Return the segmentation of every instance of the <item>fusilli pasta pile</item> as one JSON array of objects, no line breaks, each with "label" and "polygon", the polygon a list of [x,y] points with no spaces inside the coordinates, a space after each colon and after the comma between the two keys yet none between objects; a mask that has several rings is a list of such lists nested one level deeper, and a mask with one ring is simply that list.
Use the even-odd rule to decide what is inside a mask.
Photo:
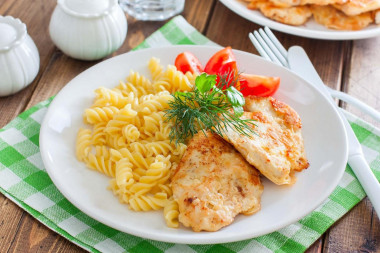
[{"label": "fusilli pasta pile", "polygon": [[168,103],[172,98],[171,93],[178,91],[188,91],[193,89],[196,76],[189,72],[185,75],[173,66],[168,66],[166,71],[157,58],[152,58],[147,65],[153,78],[149,79],[132,70],[125,82],[120,82],[118,86],[112,89],[102,87],[95,90],[96,96],[93,105],[84,111],[84,122],[90,125],[91,129],[80,129],[77,136],[76,149],[76,155],[78,160],[83,162],[90,168],[111,177],[110,188],[122,203],[128,204],[129,208],[135,211],[141,211],[156,210],[164,208],[164,217],[169,227],[178,227],[178,204],[173,200],[170,179],[171,173],[179,162],[186,148],[185,144],[176,145],[169,140],[169,135],[172,125],[164,120],[164,110],[168,108]]}]

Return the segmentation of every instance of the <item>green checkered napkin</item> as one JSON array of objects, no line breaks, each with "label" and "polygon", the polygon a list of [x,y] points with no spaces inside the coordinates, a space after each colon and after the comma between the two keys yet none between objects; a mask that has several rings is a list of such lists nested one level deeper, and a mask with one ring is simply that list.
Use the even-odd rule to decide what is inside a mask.
[{"label": "green checkered napkin", "polygon": [[[117,231],[100,223],[84,214],[66,200],[53,184],[45,170],[39,153],[39,134],[41,122],[52,99],[40,103],[21,114],[0,131],[0,191],[6,196],[47,226],[69,240],[87,250],[94,252],[238,252],[302,252],[321,236],[329,227],[365,197],[365,193],[349,167],[348,166],[340,183],[331,195],[323,204],[310,214],[298,222],[270,234],[252,239],[231,243],[211,245],[186,245],[160,242],[141,238]],[[137,49],[157,46],[177,44],[188,44],[215,45],[187,23],[183,17],[177,16],[143,42]],[[351,115],[347,115],[362,146],[367,160],[378,179],[380,179],[380,131]]]}]

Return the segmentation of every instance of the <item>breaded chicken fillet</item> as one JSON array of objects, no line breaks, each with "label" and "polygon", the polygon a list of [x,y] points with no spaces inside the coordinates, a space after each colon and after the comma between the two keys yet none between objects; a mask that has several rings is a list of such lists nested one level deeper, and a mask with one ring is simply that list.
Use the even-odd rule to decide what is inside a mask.
[{"label": "breaded chicken fillet", "polygon": [[343,4],[338,4],[334,5],[334,7],[340,10],[349,16],[353,16],[375,10],[380,9],[380,0],[350,0]]},{"label": "breaded chicken fillet", "polygon": [[308,21],[308,20],[312,15],[310,8],[306,5],[300,6],[290,6],[286,7],[282,6],[277,6],[273,3],[269,1],[265,0],[253,0],[246,6],[250,9],[256,10],[256,9],[260,10],[263,15],[269,18],[282,23],[292,25],[301,25]]},{"label": "breaded chicken fillet", "polygon": [[217,135],[207,132],[207,136],[202,132],[200,132],[191,139],[172,179],[172,186],[174,199],[177,200],[179,207],[179,220],[185,227],[190,227],[195,231],[216,231],[225,226],[229,225],[238,213],[249,214],[257,212],[260,208],[260,200],[263,189],[259,176],[258,171],[249,164],[232,146]]},{"label": "breaded chicken fillet", "polygon": [[363,13],[353,16],[349,16],[337,9],[331,6],[319,6],[315,5],[311,7],[311,8],[315,21],[320,24],[332,29],[343,30],[360,30],[364,28],[374,22],[374,18],[371,12],[367,12]]},{"label": "breaded chicken fillet", "polygon": [[257,133],[250,136],[245,136],[238,133],[232,129],[227,129],[223,138],[234,146],[244,157],[247,161],[261,172],[266,177],[273,182],[279,185],[286,184],[292,184],[296,181],[295,174],[296,171],[301,171],[309,166],[308,162],[305,155],[303,139],[301,133],[301,121],[297,113],[289,106],[271,97],[257,97],[251,96],[246,98],[246,104],[244,107],[244,113],[242,118],[255,120],[254,131]]}]

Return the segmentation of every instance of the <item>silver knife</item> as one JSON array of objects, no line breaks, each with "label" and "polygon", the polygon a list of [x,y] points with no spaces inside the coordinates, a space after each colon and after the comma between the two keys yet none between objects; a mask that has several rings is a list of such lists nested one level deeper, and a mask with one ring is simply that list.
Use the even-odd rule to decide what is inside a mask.
[{"label": "silver knife", "polygon": [[288,51],[288,58],[289,68],[303,78],[312,84],[324,94],[333,105],[337,108],[346,130],[348,141],[348,162],[365,191],[373,206],[379,218],[380,218],[380,184],[372,172],[364,157],[361,146],[346,118],[339,107],[335,103],[333,99],[330,95],[325,85],[318,74],[303,48],[298,46],[291,46]]}]

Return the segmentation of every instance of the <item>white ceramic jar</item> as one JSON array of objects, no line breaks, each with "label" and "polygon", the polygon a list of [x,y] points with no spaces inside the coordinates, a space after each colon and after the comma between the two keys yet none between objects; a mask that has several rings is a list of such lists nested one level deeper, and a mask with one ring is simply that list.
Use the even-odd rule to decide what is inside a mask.
[{"label": "white ceramic jar", "polygon": [[35,44],[31,38],[27,33],[26,25],[19,20],[9,16],[0,16],[0,96],[5,96],[13,94],[19,91],[31,83],[34,79],[39,71],[40,61],[38,50]]},{"label": "white ceramic jar", "polygon": [[110,54],[118,49],[124,42],[127,32],[127,21],[124,13],[119,5],[117,0],[58,0],[57,5],[53,13],[50,21],[49,30],[51,38],[57,47],[70,57],[83,60],[93,60],[100,59]]}]

